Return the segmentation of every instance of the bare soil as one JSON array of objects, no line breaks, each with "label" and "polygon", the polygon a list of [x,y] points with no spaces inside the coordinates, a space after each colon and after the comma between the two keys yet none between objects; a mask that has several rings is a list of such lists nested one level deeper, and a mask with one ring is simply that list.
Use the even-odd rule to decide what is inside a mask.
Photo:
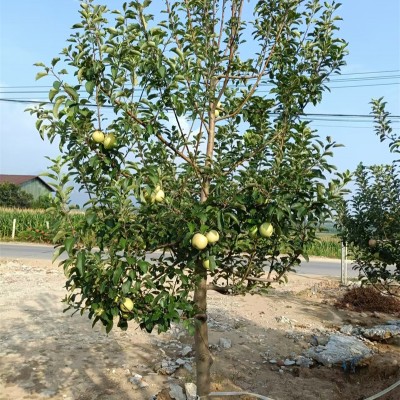
[{"label": "bare soil", "polygon": [[[162,391],[158,399],[168,399],[166,387],[173,381],[179,384],[195,381],[193,372],[181,368],[171,377],[154,372],[154,367],[167,357],[178,358],[180,349],[187,344],[192,344],[192,338],[176,327],[166,334],[148,334],[131,325],[126,333],[116,330],[107,335],[98,324],[92,329],[90,320],[85,317],[63,313],[64,277],[60,269],[48,262],[32,260],[3,260],[0,265],[0,400],[40,399],[87,400],[145,400]],[[248,391],[267,396],[275,400],[326,400],[361,400],[381,391],[400,379],[400,343],[368,343],[374,350],[374,355],[365,366],[349,372],[337,367],[330,368],[315,364],[311,367],[289,367],[280,370],[268,361],[274,359],[279,363],[303,353],[315,337],[326,336],[337,331],[344,324],[371,326],[393,319],[398,315],[373,312],[359,312],[337,309],[334,305],[344,291],[334,279],[291,275],[288,284],[270,291],[268,295],[251,295],[232,297],[210,292],[209,301],[210,329],[210,347],[214,360],[212,369],[213,389],[217,391]],[[133,374],[141,374],[148,386],[141,390],[128,381]],[[399,400],[400,386],[380,398],[380,400]],[[221,337],[232,340],[232,348],[220,349],[217,345]]]}]

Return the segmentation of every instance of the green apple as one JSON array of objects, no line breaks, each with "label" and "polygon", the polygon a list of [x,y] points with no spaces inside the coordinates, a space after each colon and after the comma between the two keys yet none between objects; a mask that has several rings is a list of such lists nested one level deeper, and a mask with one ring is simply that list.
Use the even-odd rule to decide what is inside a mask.
[{"label": "green apple", "polygon": [[122,318],[126,320],[130,318],[130,314],[126,313],[122,313],[121,316]]},{"label": "green apple", "polygon": [[268,238],[273,234],[274,229],[271,223],[267,222],[264,222],[259,228],[260,235],[263,237]]},{"label": "green apple", "polygon": [[220,114],[220,111],[217,109],[215,109],[214,114],[216,118],[218,118]]},{"label": "green apple", "polygon": [[165,194],[163,190],[159,189],[158,192],[157,190],[154,196],[154,200],[157,202],[163,202],[165,198]]},{"label": "green apple", "polygon": [[256,238],[258,231],[258,227],[256,226],[252,226],[254,227],[250,228],[249,233],[250,236],[254,238],[255,236]]},{"label": "green apple", "polygon": [[200,233],[196,233],[193,237],[191,242],[192,246],[198,250],[202,250],[207,247],[208,243],[208,240],[206,236]]},{"label": "green apple", "polygon": [[205,269],[209,269],[210,267],[210,263],[209,259],[207,259],[203,261],[203,266]]},{"label": "green apple", "polygon": [[97,143],[103,143],[105,138],[105,137],[104,133],[100,130],[95,130],[92,134],[92,139]]},{"label": "green apple", "polygon": [[216,243],[219,239],[219,233],[215,230],[210,230],[210,231],[205,234],[207,235],[205,235],[208,241],[208,243],[212,244]]},{"label": "green apple", "polygon": [[124,312],[129,312],[133,310],[134,305],[133,301],[129,298],[124,298],[121,303],[120,306],[120,310]]},{"label": "green apple", "polygon": [[94,313],[96,314],[94,315],[101,317],[103,315],[104,315],[105,312],[103,308],[97,308]]},{"label": "green apple", "polygon": [[114,148],[116,144],[116,138],[114,134],[112,133],[110,133],[106,135],[103,142],[104,148],[108,150]]}]

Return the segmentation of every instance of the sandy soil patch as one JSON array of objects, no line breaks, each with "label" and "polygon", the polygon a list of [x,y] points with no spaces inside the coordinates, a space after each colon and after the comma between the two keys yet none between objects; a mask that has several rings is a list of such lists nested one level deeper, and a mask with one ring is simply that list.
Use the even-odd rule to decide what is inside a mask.
[{"label": "sandy soil patch", "polygon": [[[4,260],[0,261],[0,400],[30,399],[101,400],[137,400],[150,399],[173,381],[180,384],[194,380],[194,372],[182,367],[172,377],[154,372],[156,366],[168,357],[176,359],[185,345],[193,342],[179,327],[164,335],[147,334],[132,326],[127,332],[113,331],[108,336],[100,326],[91,329],[91,322],[85,317],[63,313],[64,279],[63,272],[50,262],[31,260]],[[211,351],[214,358],[212,373],[215,390],[241,390],[255,392],[277,400],[352,399],[363,399],[382,390],[400,379],[400,348],[398,344],[371,344],[375,353],[367,366],[351,372],[338,368],[330,368],[314,364],[311,368],[299,367],[288,367],[283,370],[268,361],[274,359],[279,363],[301,354],[310,344],[315,336],[326,336],[348,323],[367,326],[393,319],[393,315],[373,313],[358,313],[336,309],[333,305],[341,290],[337,281],[321,277],[310,278],[292,275],[288,284],[271,291],[267,296],[251,295],[232,297],[210,292],[209,302]],[[135,374],[141,374],[148,387],[139,389],[128,380]],[[398,389],[379,399],[383,400],[399,400],[400,386]],[[217,346],[221,337],[232,341],[232,347],[224,350]]]}]

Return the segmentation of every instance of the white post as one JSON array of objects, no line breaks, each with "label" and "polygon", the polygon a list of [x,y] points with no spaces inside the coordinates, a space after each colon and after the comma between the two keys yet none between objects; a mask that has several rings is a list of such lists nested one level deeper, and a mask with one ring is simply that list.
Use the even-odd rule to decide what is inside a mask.
[{"label": "white post", "polygon": [[347,247],[346,242],[342,241],[341,252],[341,284],[346,285],[347,285]]},{"label": "white post", "polygon": [[12,232],[12,239],[16,238],[15,237],[16,225],[16,219],[13,219]]},{"label": "white post", "polygon": [[49,229],[49,221],[46,221],[46,225],[48,231]]}]

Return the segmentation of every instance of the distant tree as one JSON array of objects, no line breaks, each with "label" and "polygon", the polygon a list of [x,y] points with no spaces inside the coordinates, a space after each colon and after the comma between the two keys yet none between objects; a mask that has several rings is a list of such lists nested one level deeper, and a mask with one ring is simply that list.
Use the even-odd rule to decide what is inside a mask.
[{"label": "distant tree", "polygon": [[[359,164],[354,174],[356,189],[352,198],[344,202],[342,211],[340,215],[340,223],[342,227],[342,236],[353,248],[353,256],[355,260],[355,268],[360,270],[369,283],[377,284],[391,294],[397,294],[391,290],[393,282],[400,283],[400,160],[396,160],[392,164],[367,166]],[[400,154],[400,135],[394,133],[390,125],[389,113],[385,111],[385,102],[380,99],[372,101],[372,112],[376,120],[376,127],[375,131],[382,141],[388,141],[390,152]]]},{"label": "distant tree", "polygon": [[37,199],[32,202],[32,208],[39,209],[46,209],[52,206],[52,195],[50,194],[48,195],[42,195]]},{"label": "distant tree", "polygon": [[5,182],[0,184],[0,206],[5,207],[10,207],[27,208],[31,207],[31,204],[33,200],[33,196],[30,194],[24,191],[18,186],[12,183]]}]

